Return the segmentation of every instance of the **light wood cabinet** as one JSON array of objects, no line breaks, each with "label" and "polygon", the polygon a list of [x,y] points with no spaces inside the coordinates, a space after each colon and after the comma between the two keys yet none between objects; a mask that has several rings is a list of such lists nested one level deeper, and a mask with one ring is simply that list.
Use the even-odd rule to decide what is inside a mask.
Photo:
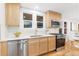
[{"label": "light wood cabinet", "polygon": [[7,42],[0,42],[0,55],[3,56],[7,56],[8,54],[8,49]]},{"label": "light wood cabinet", "polygon": [[39,39],[30,39],[28,42],[28,48],[27,49],[29,50],[27,51],[29,56],[32,56],[39,55]]},{"label": "light wood cabinet", "polygon": [[45,14],[45,16],[46,28],[51,28],[51,20],[54,20],[59,21],[62,17],[61,13],[60,13],[53,11],[47,11]]},{"label": "light wood cabinet", "polygon": [[53,11],[48,11],[47,13],[49,18],[53,20],[60,20],[61,18],[61,13]]},{"label": "light wood cabinet", "polygon": [[48,52],[52,51],[56,49],[56,40],[55,36],[51,36],[53,37],[49,37],[48,40]]},{"label": "light wood cabinet", "polygon": [[47,37],[43,38],[41,38],[40,41],[40,48],[39,51],[40,49],[40,54],[41,54],[47,53]]},{"label": "light wood cabinet", "polygon": [[9,26],[19,26],[20,20],[20,4],[18,3],[6,3],[5,5],[6,9],[5,7],[6,17],[6,25]]},{"label": "light wood cabinet", "polygon": [[1,42],[0,44],[0,57],[1,55]]},{"label": "light wood cabinet", "polygon": [[55,36],[51,36],[53,37],[44,37],[32,39],[29,39],[27,42],[27,55],[32,56],[41,55],[48,52],[55,50],[56,48]]}]

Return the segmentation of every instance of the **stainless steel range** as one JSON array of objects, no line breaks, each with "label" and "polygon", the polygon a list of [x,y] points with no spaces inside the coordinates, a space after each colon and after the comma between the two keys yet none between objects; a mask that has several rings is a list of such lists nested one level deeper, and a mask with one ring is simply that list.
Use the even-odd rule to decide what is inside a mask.
[{"label": "stainless steel range", "polygon": [[65,35],[63,34],[55,33],[51,33],[51,35],[56,35],[56,52],[59,48],[64,47],[65,43]]},{"label": "stainless steel range", "polygon": [[65,36],[63,34],[59,34],[57,35],[56,36],[56,49],[64,46],[65,44]]}]

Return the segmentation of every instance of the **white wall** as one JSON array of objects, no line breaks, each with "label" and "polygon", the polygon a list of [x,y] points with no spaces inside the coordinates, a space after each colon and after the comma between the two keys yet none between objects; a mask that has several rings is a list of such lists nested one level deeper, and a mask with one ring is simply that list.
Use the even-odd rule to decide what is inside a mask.
[{"label": "white wall", "polygon": [[[24,29],[24,25],[22,24],[24,24],[23,17],[23,13],[28,13],[33,15],[33,19],[31,20],[33,21],[32,24],[32,28],[31,29],[37,28],[36,24],[37,26],[36,17],[37,15],[44,16],[44,13],[39,11],[32,10],[27,8],[20,8],[20,28],[23,29]],[[44,26],[45,29],[45,23],[43,24]],[[45,20],[45,19],[44,18],[44,20]],[[27,29],[27,28],[26,27],[26,29]]]},{"label": "white wall", "polygon": [[[40,15],[43,16],[44,14],[44,13],[37,11],[25,8],[21,8],[20,11],[20,24],[19,25],[21,26],[17,27],[7,27],[7,34],[8,32],[7,37],[12,38],[10,37],[14,37],[14,33],[17,31],[18,31],[22,32],[23,37],[25,35],[26,36],[31,35],[35,35],[36,31],[35,33],[36,28],[37,30],[37,34],[45,34],[45,22],[44,22],[43,26],[44,24],[44,28],[40,29],[38,29],[37,28],[36,24],[37,25],[36,19],[36,15]],[[32,24],[33,22],[32,26],[34,27],[30,28],[24,28],[24,24],[23,26],[24,23],[23,18],[23,12],[28,13],[34,14],[33,15],[33,21]],[[44,20],[45,20],[45,19],[44,18]]]},{"label": "white wall", "polygon": [[6,30],[5,25],[5,4],[4,3],[0,3],[0,19],[1,29],[0,34],[1,32],[1,38],[2,40],[6,38],[6,36],[5,33],[6,35],[5,28]]},{"label": "white wall", "polygon": [[[77,24],[79,24],[79,17],[73,17],[77,15],[78,16],[77,14],[71,13],[72,15],[69,14],[65,14],[63,15],[62,22],[66,21],[67,22],[67,36],[66,37],[67,37],[67,41],[68,39],[73,40],[74,37],[75,37],[75,34],[78,29]],[[72,27],[74,27],[72,28],[72,31],[70,30],[70,22],[72,22]],[[64,26],[63,25],[64,25],[64,23],[62,23],[62,27],[64,29]],[[72,16],[73,15],[73,16]],[[64,31],[63,31],[64,32]]]}]

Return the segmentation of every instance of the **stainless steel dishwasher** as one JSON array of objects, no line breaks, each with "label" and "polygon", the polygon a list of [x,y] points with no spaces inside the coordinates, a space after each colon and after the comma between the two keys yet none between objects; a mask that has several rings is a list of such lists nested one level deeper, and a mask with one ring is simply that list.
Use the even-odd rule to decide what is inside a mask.
[{"label": "stainless steel dishwasher", "polygon": [[23,56],[28,56],[28,49],[27,51],[28,45],[27,40],[22,41],[23,43],[22,45],[23,49]]},{"label": "stainless steel dishwasher", "polygon": [[27,40],[14,40],[12,41],[8,41],[8,56],[27,56]]},{"label": "stainless steel dishwasher", "polygon": [[14,41],[8,41],[8,56],[23,56],[23,51],[24,47],[23,46],[23,42],[20,40],[16,40]]},{"label": "stainless steel dishwasher", "polygon": [[20,50],[18,51],[22,52],[21,53],[20,52],[21,56],[27,56],[27,40],[22,40],[21,39],[19,48]]}]

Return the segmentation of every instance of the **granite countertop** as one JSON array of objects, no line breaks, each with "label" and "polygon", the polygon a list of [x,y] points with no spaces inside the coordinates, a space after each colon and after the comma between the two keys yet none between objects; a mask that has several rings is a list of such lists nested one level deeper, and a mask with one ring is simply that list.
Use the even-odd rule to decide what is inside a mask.
[{"label": "granite countertop", "polygon": [[41,36],[37,35],[38,36],[33,35],[33,37],[29,36],[23,36],[19,37],[15,38],[17,37],[10,38],[6,38],[6,40],[0,40],[0,42],[7,41],[18,40],[26,40],[30,39],[39,38],[45,37],[56,36],[54,35],[39,35]]}]

